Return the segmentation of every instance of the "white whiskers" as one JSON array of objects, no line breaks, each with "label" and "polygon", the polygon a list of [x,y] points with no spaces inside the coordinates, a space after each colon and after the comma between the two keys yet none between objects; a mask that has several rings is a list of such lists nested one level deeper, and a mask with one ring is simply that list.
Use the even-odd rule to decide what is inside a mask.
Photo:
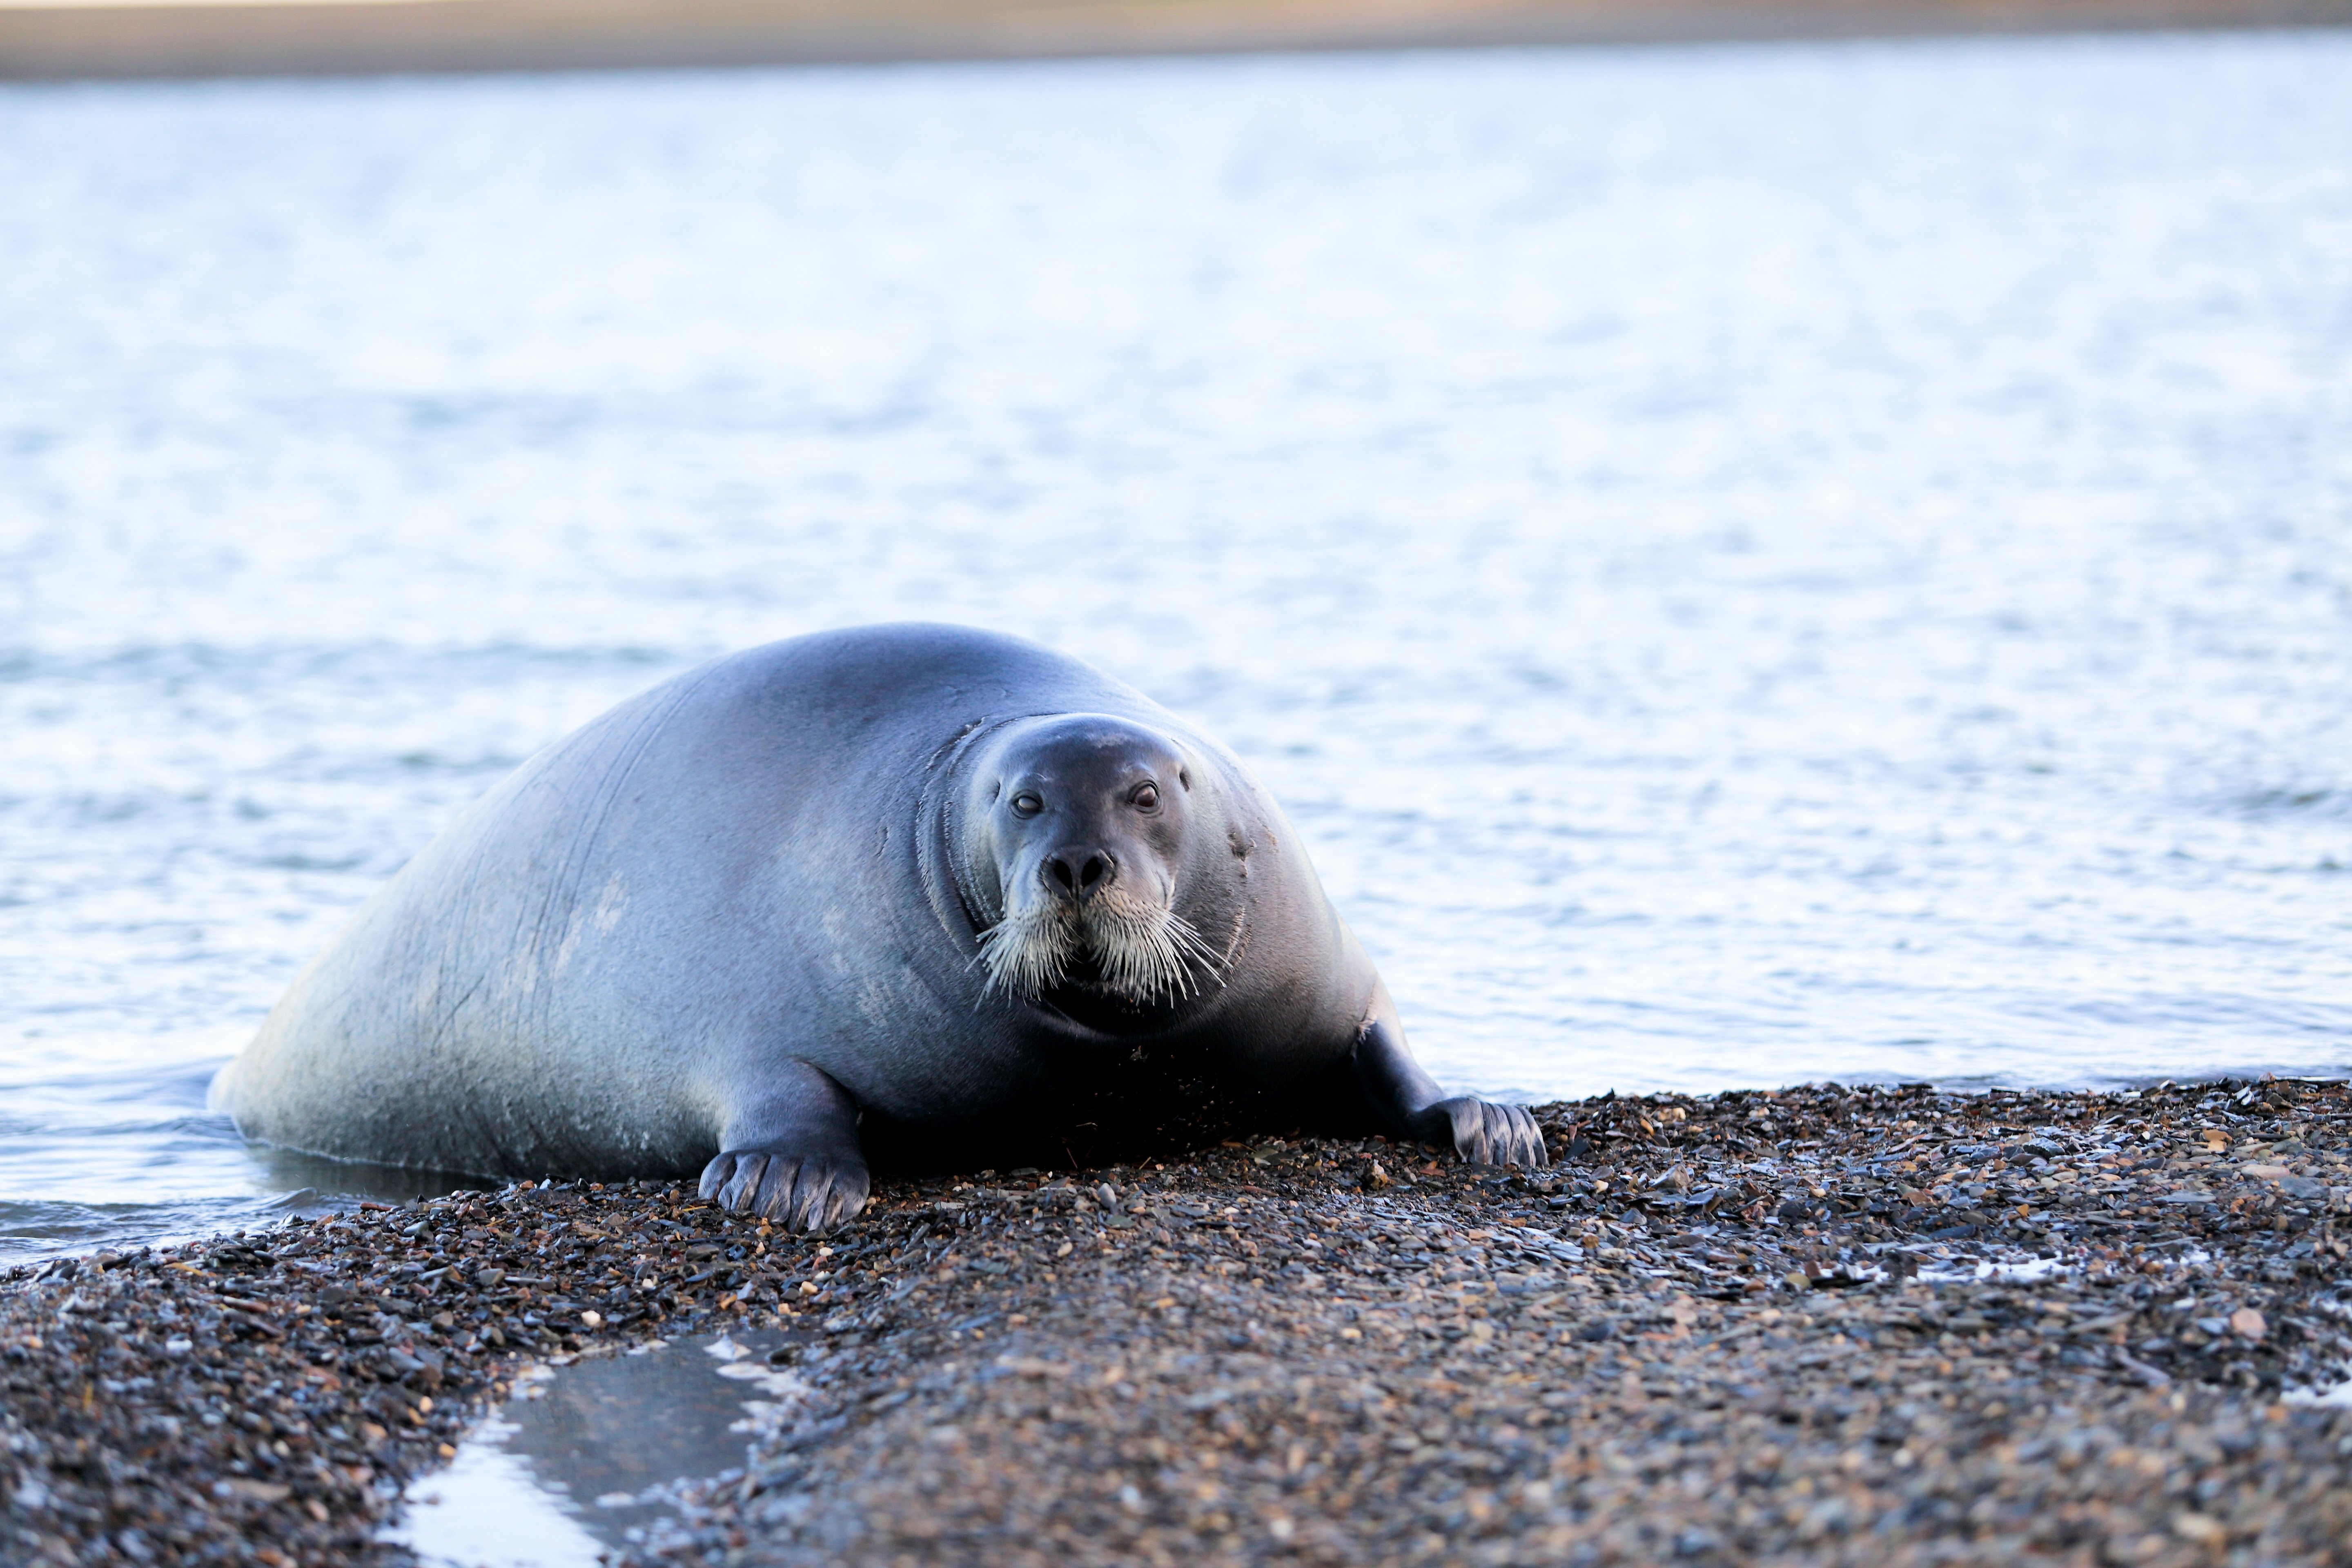
[{"label": "white whiskers", "polygon": [[981,934],[981,962],[989,973],[988,989],[1007,991],[1034,1000],[1065,979],[1074,958],[1083,950],[1093,955],[1105,989],[1136,1005],[1191,995],[1199,990],[1202,973],[1216,978],[1222,957],[1190,923],[1168,909],[1114,887],[1078,907],[1045,900],[1011,914]]},{"label": "white whiskers", "polygon": [[1062,976],[1080,942],[1074,912],[1043,901],[1012,914],[980,933],[980,960],[989,975],[987,989],[1007,991],[1034,1000]]}]

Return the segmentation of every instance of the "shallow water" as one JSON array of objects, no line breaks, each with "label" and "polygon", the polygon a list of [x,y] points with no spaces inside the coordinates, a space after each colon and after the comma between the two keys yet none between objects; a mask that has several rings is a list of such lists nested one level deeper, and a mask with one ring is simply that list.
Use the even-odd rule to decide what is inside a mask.
[{"label": "shallow water", "polygon": [[1454,1084],[1533,1095],[1847,1079],[2044,1083],[2352,1066],[2352,34],[2278,34],[538,78],[0,89],[0,1255],[247,1223],[337,1172],[251,1154],[202,1107],[202,1085],[350,908],[520,758],[632,691],[719,651],[824,626],[919,615],[1024,632],[1101,663],[1224,736],[1284,798],[1436,1072]]},{"label": "shallow water", "polygon": [[649,1526],[671,1514],[677,1484],[742,1469],[750,1444],[794,1412],[809,1389],[795,1373],[768,1367],[763,1356],[782,1336],[752,1332],[641,1346],[624,1355],[587,1361],[562,1371],[537,1366],[462,1443],[449,1467],[412,1482],[384,1537],[414,1552],[428,1568],[594,1568],[600,1553],[645,1540]]}]

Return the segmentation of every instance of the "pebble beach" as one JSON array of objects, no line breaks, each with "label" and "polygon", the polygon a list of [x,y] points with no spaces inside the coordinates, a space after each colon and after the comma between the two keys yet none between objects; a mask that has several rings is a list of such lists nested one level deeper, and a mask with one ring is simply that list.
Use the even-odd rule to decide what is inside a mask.
[{"label": "pebble beach", "polygon": [[399,1562],[380,1536],[407,1481],[448,1462],[466,1430],[520,1380],[689,1332],[759,1330],[775,1397],[739,1466],[700,1480],[622,1556],[644,1563],[2248,1563],[2343,1562],[2352,1552],[2352,1414],[2327,1396],[2352,1367],[2352,1266],[2337,1227],[2352,1203],[2352,1100],[2342,1083],[2269,1079],[2104,1092],[1953,1094],[1916,1087],[1600,1099],[1539,1109],[1555,1164],[1541,1173],[1477,1170],[1391,1143],[1272,1138],[1101,1169],[883,1180],[858,1222],[814,1239],[723,1215],[678,1184],[537,1184],[317,1215],[185,1246],[59,1260],[0,1278],[0,1560],[14,1563]]}]

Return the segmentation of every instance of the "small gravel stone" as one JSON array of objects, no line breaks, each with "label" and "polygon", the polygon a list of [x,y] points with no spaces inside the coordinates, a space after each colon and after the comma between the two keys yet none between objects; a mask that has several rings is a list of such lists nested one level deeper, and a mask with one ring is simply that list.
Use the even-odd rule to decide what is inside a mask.
[{"label": "small gravel stone", "polygon": [[2352,1202],[2352,1106],[2343,1084],[2264,1080],[2074,1094],[1848,1089],[1589,1100],[1539,1110],[1557,1163],[1545,1173],[1481,1173],[1400,1144],[1272,1138],[1101,1170],[882,1182],[860,1223],[815,1241],[722,1215],[679,1186],[520,1188],[300,1224],[171,1251],[66,1261],[0,1281],[0,1559],[355,1562],[406,1476],[431,1466],[526,1356],[557,1360],[722,1323],[779,1330],[799,1394],[778,1397],[743,1470],[690,1489],[684,1513],[638,1549],[643,1563],[2340,1563],[2352,1556],[2352,1411],[2284,1399],[2352,1371],[2352,1270],[2337,1229]]},{"label": "small gravel stone", "polygon": [[[255,1561],[267,1564],[349,1563],[404,1555],[373,1541],[407,1478],[453,1458],[457,1436],[530,1358],[568,1359],[715,1312],[719,1291],[684,1288],[684,1245],[728,1231],[711,1206],[668,1184],[631,1190],[521,1185],[500,1194],[464,1193],[396,1208],[380,1205],[179,1247],[62,1260],[0,1274],[0,1563]],[[580,1310],[588,1296],[608,1304],[593,1314]]]}]

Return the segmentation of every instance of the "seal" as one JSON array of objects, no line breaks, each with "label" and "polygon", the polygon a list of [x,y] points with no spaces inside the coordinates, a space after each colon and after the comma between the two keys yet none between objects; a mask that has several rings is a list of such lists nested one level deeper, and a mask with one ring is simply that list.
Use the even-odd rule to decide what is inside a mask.
[{"label": "seal", "polygon": [[719,658],[633,698],[535,756],[462,814],[367,903],[297,979],[215,1087],[214,1100],[252,1140],[339,1158],[499,1175],[689,1176],[727,1206],[808,1232],[832,1228],[863,1206],[872,1164],[1066,1163],[1133,1143],[1298,1124],[1439,1142],[1472,1163],[1545,1164],[1543,1139],[1525,1110],[1444,1093],[1412,1058],[1395,1007],[1363,949],[1328,903],[1294,829],[1234,756],[1130,687],[1034,643],[967,628],[911,623],[817,633]]}]

